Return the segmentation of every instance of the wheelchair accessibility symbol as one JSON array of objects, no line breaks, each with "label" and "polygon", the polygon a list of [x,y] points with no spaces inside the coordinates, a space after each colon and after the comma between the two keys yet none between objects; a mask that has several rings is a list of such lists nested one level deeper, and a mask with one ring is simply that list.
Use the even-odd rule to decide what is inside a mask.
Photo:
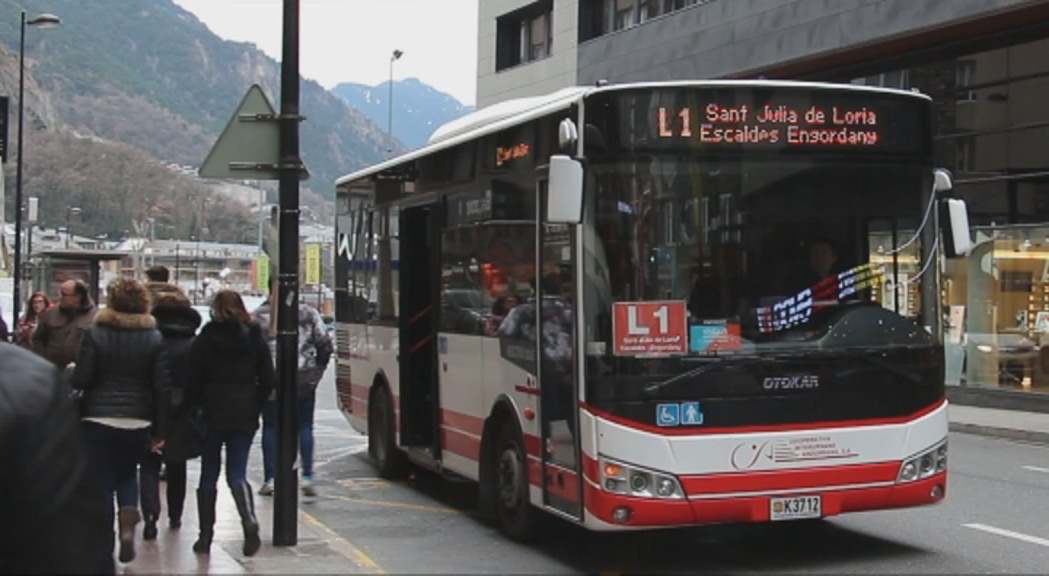
[{"label": "wheelchair accessibility symbol", "polygon": [[660,426],[676,426],[680,425],[680,419],[679,404],[659,404],[657,407],[657,424]]}]

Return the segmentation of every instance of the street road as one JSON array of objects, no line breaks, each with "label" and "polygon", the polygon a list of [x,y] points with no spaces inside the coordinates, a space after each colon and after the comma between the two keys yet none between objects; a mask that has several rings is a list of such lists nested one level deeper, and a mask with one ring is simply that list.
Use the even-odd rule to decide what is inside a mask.
[{"label": "street road", "polygon": [[351,430],[336,408],[332,370],[319,389],[316,430],[319,468],[316,474],[321,496],[303,500],[302,510],[365,553],[386,573],[620,573],[717,571],[723,573],[760,572],[791,573],[1045,573],[1049,556],[1049,447],[959,434],[950,435],[950,477],[946,502],[933,507],[842,516],[811,525],[791,523],[745,526],[720,526],[635,533],[598,534],[552,520],[542,542],[528,547],[505,539],[494,526],[476,516],[475,486],[451,482],[423,472],[404,484],[379,480],[366,458],[366,439]]}]

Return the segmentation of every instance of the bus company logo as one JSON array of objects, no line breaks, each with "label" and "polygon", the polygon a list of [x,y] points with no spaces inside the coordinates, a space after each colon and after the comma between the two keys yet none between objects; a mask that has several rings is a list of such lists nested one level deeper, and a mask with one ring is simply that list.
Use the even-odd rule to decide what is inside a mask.
[{"label": "bus company logo", "polygon": [[855,458],[860,455],[850,448],[838,445],[836,441],[829,436],[807,436],[790,439],[760,442],[744,442],[736,445],[730,456],[731,465],[737,470],[750,470],[762,463],[769,465]]},{"label": "bus company logo", "polygon": [[819,388],[819,379],[818,375],[810,374],[797,375],[774,377],[766,377],[763,381],[763,388],[768,391],[775,390],[798,390],[815,389]]}]

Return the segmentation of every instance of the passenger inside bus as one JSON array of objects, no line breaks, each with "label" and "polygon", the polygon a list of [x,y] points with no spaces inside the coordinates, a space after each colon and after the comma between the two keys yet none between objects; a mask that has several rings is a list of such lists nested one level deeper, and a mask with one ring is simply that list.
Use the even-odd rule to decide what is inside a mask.
[{"label": "passenger inside bus", "polygon": [[712,319],[741,318],[746,316],[751,301],[748,296],[746,250],[740,243],[720,243],[712,246],[710,266],[701,266],[691,291],[688,302],[688,308],[693,317],[699,319]]}]

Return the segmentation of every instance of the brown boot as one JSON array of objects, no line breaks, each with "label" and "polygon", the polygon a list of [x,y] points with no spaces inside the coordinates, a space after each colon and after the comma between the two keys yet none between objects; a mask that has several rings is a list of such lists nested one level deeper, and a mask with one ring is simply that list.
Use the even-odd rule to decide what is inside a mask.
[{"label": "brown boot", "polygon": [[141,516],[138,507],[120,507],[118,513],[119,539],[120,546],[119,551],[119,559],[121,563],[128,563],[134,560],[135,556],[135,533],[137,524],[141,521]]}]

